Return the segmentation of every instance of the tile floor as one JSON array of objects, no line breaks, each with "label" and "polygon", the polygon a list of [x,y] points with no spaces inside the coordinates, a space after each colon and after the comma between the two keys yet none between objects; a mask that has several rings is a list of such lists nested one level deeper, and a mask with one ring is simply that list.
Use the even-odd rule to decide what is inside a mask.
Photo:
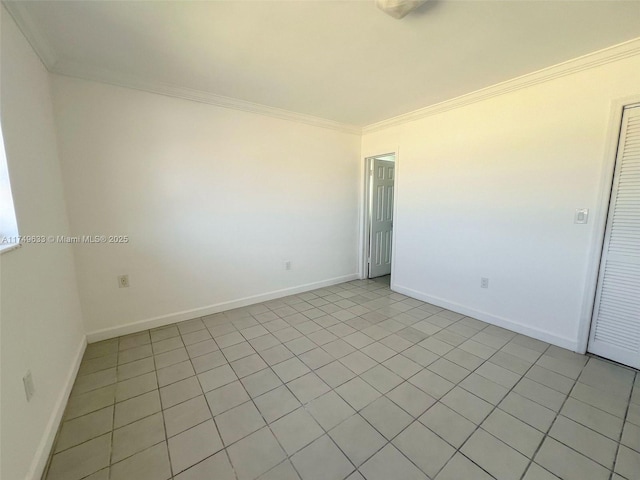
[{"label": "tile floor", "polygon": [[463,480],[640,479],[640,376],[637,371],[568,351],[390,291],[383,281],[356,281],[89,345],[65,413],[48,470],[47,480],[225,480],[229,479],[378,480]]}]

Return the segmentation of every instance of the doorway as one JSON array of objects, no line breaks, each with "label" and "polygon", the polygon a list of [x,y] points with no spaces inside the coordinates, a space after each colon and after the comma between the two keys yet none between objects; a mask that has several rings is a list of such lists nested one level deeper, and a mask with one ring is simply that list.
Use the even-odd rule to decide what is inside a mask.
[{"label": "doorway", "polygon": [[623,110],[616,154],[614,172],[594,304],[588,350],[593,353],[635,368],[640,368],[640,104],[626,106]]},{"label": "doorway", "polygon": [[365,277],[370,279],[391,275],[392,256],[395,168],[396,153],[392,153],[366,158],[365,163],[365,222],[364,235],[365,243],[364,247],[365,253]]}]

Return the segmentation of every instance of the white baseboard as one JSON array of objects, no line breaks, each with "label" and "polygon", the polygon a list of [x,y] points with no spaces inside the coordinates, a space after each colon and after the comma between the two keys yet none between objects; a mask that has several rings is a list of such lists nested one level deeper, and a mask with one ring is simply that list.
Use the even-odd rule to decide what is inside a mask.
[{"label": "white baseboard", "polygon": [[87,334],[88,344],[103,340],[163,326],[182,321],[200,317],[275,299],[359,279],[359,274],[352,274],[297,286],[219,303],[207,306],[169,314],[148,319],[145,319],[114,327],[98,330]]},{"label": "white baseboard", "polygon": [[513,320],[498,316],[472,308],[444,299],[426,294],[394,283],[390,288],[394,291],[432,304],[498,326],[554,345],[574,351],[578,351],[578,344],[577,339],[572,339],[557,335],[551,332],[523,324]]},{"label": "white baseboard", "polygon": [[86,337],[83,337],[78,348],[72,364],[68,372],[64,383],[64,387],[57,399],[37,450],[26,477],[26,480],[40,480],[46,467],[51,450],[67,404],[68,399],[75,381],[87,344]]}]

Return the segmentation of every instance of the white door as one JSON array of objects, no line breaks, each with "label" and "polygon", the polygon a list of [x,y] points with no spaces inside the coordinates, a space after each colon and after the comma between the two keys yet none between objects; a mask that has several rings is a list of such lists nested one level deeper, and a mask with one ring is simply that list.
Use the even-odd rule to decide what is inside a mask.
[{"label": "white door", "polygon": [[391,274],[391,250],[393,219],[394,168],[394,162],[386,160],[373,159],[371,190],[371,217],[369,261],[369,278]]},{"label": "white door", "polygon": [[594,308],[589,346],[590,352],[636,368],[640,368],[640,106],[625,108],[620,132],[614,177]]}]

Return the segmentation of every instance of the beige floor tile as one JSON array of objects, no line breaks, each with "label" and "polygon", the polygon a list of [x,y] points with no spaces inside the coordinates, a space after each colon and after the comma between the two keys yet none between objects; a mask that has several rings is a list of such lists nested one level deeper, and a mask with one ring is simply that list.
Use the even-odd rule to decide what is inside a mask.
[{"label": "beige floor tile", "polygon": [[173,437],[168,440],[169,451],[174,474],[180,473],[195,464],[215,453],[221,450],[223,446],[214,424],[213,420],[209,420]]},{"label": "beige floor tile", "polygon": [[388,279],[357,280],[88,345],[58,435],[47,480],[171,480],[234,480],[421,480],[514,480],[640,480],[640,376],[636,371],[598,358],[581,355],[391,291]]},{"label": "beige floor tile", "polygon": [[163,413],[167,437],[171,437],[208,420],[212,418],[205,397],[201,395],[165,410]]},{"label": "beige floor tile", "polygon": [[456,448],[459,448],[476,429],[476,425],[451,409],[442,403],[437,403],[421,416],[419,420],[422,423],[449,443]]},{"label": "beige floor tile", "polygon": [[261,415],[252,402],[248,401],[215,417],[215,422],[225,445],[229,445],[265,426],[265,423]]},{"label": "beige floor tile", "polygon": [[359,469],[364,475],[367,480],[387,480],[392,478],[395,480],[428,480],[428,477],[424,474],[392,445],[388,444],[364,464]]},{"label": "beige floor tile", "polygon": [[386,438],[390,440],[398,434],[412,422],[413,418],[403,410],[387,398],[383,396],[378,399],[360,411],[363,417]]},{"label": "beige floor tile", "polygon": [[305,408],[326,431],[331,429],[354,414],[355,410],[334,391],[331,391],[310,402]]},{"label": "beige floor tile", "polygon": [[581,480],[588,478],[591,480],[604,480],[609,478],[609,471],[603,467],[586,457],[551,438],[547,437],[544,441],[540,449],[535,458],[535,462],[564,480]]},{"label": "beige floor tile", "polygon": [[362,464],[387,443],[387,440],[359,415],[353,415],[331,430],[329,434],[339,447],[356,467]]},{"label": "beige floor tile", "polygon": [[113,428],[113,406],[108,407],[80,417],[67,421],[63,423],[56,443],[55,452],[59,452],[80,444],[86,441],[110,432]]},{"label": "beige floor tile", "polygon": [[529,461],[526,457],[488,433],[481,429],[477,429],[463,446],[460,451],[471,460],[493,476],[499,480],[509,480],[515,478],[520,478],[528,465]]},{"label": "beige floor tile", "polygon": [[286,455],[269,429],[265,427],[243,439],[228,448],[228,453],[238,478],[238,480],[252,480],[271,469],[283,461],[286,457]]},{"label": "beige floor tile", "polygon": [[171,468],[166,443],[162,442],[148,449],[138,453],[122,461],[111,466],[111,475],[110,480],[128,480],[132,479],[141,480],[167,480],[171,478]]},{"label": "beige floor tile", "polygon": [[304,408],[299,408],[276,421],[271,424],[271,429],[280,443],[288,454],[291,455],[304,447],[323,434],[323,430],[309,413]]},{"label": "beige floor tile", "polygon": [[235,480],[236,478],[230,463],[225,452],[221,451],[207,458],[203,461],[184,471],[175,477],[175,480],[200,480],[204,479],[227,480]]},{"label": "beige floor tile", "polygon": [[111,433],[109,433],[64,451],[53,456],[49,470],[47,480],[78,480],[103,468],[109,466],[109,461],[111,438]]},{"label": "beige floor tile", "polygon": [[419,422],[415,421],[401,433],[392,441],[393,445],[405,455],[423,471],[428,477],[433,478],[439,472],[454,454],[457,451],[450,445],[434,433]]},{"label": "beige floor tile", "polygon": [[460,480],[464,479],[483,480],[493,480],[493,477],[460,453],[456,453],[455,455],[440,472],[435,478],[435,480]]},{"label": "beige floor tile", "polygon": [[291,461],[303,480],[334,480],[342,479],[355,470],[354,466],[350,462],[327,435],[324,435],[291,457]]},{"label": "beige floor tile", "polygon": [[113,441],[111,461],[115,463],[124,459],[136,453],[165,440],[165,432],[163,418],[161,412],[150,416],[129,424],[113,431]]}]

